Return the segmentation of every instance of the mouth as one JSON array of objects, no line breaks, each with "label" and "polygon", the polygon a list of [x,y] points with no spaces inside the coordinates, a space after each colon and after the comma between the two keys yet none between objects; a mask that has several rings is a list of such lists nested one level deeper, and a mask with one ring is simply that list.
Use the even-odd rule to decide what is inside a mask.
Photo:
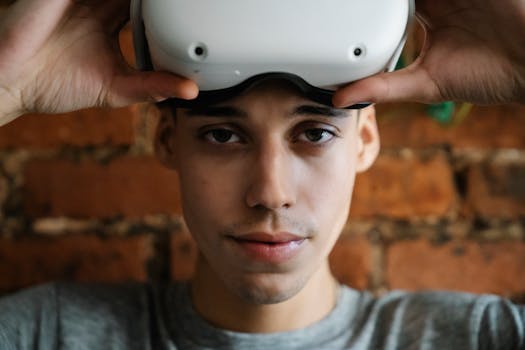
[{"label": "mouth", "polygon": [[259,232],[235,236],[226,237],[232,242],[234,246],[250,259],[266,263],[279,264],[289,261],[299,253],[307,238],[289,233],[278,233],[274,234]]}]

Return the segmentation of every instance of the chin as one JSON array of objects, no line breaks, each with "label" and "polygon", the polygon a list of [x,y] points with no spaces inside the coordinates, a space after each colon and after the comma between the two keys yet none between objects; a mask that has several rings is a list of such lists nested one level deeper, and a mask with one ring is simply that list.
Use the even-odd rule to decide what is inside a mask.
[{"label": "chin", "polygon": [[298,294],[304,287],[309,279],[308,276],[292,276],[285,274],[259,274],[250,275],[240,279],[230,280],[225,281],[229,289],[247,303],[258,305],[277,304],[288,300]]}]

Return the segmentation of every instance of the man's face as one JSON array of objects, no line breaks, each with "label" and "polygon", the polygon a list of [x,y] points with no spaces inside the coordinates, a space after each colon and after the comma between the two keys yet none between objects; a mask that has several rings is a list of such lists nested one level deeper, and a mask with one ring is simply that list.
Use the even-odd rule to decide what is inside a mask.
[{"label": "man's face", "polygon": [[179,110],[175,119],[164,117],[159,127],[157,149],[163,162],[178,171],[180,178],[184,217],[188,227],[200,249],[203,261],[233,293],[250,302],[261,304],[279,302],[294,296],[320,268],[327,268],[327,257],[347,219],[353,188],[355,173],[368,167],[377,154],[378,144],[373,109],[365,110],[358,119],[358,112],[331,109],[302,98],[292,87],[282,84],[263,84],[228,102],[196,110]]}]

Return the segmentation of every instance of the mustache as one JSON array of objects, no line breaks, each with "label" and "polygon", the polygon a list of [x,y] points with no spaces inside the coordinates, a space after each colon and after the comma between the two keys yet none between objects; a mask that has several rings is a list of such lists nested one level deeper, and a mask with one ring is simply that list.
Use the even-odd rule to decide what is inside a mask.
[{"label": "mustache", "polygon": [[257,215],[252,215],[252,217],[233,223],[220,230],[220,234],[226,236],[234,236],[245,233],[257,231],[270,232],[289,232],[304,237],[310,237],[314,236],[318,230],[314,222],[308,219],[304,219],[298,220],[288,215],[279,213],[272,212],[270,213],[264,213]]}]

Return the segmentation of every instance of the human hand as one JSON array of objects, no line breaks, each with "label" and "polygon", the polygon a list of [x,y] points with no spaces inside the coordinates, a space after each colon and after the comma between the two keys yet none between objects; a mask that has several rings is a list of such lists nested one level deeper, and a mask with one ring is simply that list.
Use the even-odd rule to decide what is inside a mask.
[{"label": "human hand", "polygon": [[8,9],[0,23],[0,126],[27,112],[60,113],[90,107],[119,107],[142,101],[158,101],[169,97],[194,98],[199,93],[196,84],[190,80],[165,72],[138,72],[127,65],[121,54],[118,42],[118,34],[129,18],[129,0],[19,0]]},{"label": "human hand", "polygon": [[341,107],[360,102],[381,102],[414,101],[428,103],[451,100],[485,104],[518,102],[525,103],[525,0],[416,0],[418,17],[423,23],[426,29],[426,40],[419,57],[409,66],[401,70],[390,73],[382,73],[362,80],[341,88],[337,91],[333,99],[334,105]]}]

